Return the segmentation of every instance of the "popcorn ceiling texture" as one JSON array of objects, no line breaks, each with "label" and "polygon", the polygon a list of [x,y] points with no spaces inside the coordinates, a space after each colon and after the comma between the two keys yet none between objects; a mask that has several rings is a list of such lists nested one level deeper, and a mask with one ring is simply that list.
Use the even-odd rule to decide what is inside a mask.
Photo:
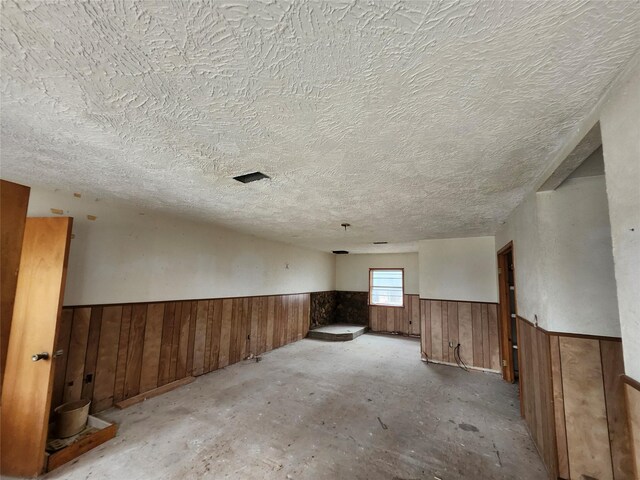
[{"label": "popcorn ceiling texture", "polygon": [[[348,2],[283,2],[107,1],[3,1],[1,26],[2,176],[22,183],[66,189],[101,198],[122,199],[142,209],[153,209],[217,223],[256,235],[325,250],[381,251],[372,241],[413,242],[419,239],[491,234],[532,187],[558,149],[640,44],[640,2],[566,1],[549,3],[536,1]],[[258,169],[272,179],[242,186],[230,177]],[[353,225],[346,234],[338,225],[345,220]]]}]

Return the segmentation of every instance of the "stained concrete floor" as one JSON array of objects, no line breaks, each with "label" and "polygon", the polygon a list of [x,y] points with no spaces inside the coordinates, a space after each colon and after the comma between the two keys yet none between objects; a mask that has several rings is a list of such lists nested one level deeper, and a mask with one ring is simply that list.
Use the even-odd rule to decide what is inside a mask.
[{"label": "stained concrete floor", "polygon": [[454,367],[421,363],[417,339],[367,334],[349,342],[326,342],[306,339],[263,355],[261,362],[246,361],[198,378],[196,382],[122,411],[110,410],[100,416],[120,424],[118,437],[44,477],[48,479],[188,479],[211,478],[253,479],[541,479],[546,478],[544,467],[518,413],[517,387],[505,383],[495,374],[464,371]]}]

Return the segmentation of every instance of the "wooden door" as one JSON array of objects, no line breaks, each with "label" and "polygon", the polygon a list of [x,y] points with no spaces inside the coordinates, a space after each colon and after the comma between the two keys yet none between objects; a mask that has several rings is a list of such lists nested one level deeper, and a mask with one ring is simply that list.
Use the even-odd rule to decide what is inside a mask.
[{"label": "wooden door", "polygon": [[[53,379],[53,362],[52,358],[62,306],[72,222],[72,218],[59,217],[55,218],[28,218],[26,222],[14,307],[2,396],[0,470],[3,475],[30,477],[40,474],[43,470]],[[47,352],[49,359],[33,361],[31,356]]]},{"label": "wooden door", "polygon": [[8,341],[10,333],[18,271],[22,247],[24,227],[26,219],[30,188],[25,186],[6,181],[0,179],[0,232],[1,240],[0,255],[1,259],[0,266],[0,388],[2,382],[7,353]]}]

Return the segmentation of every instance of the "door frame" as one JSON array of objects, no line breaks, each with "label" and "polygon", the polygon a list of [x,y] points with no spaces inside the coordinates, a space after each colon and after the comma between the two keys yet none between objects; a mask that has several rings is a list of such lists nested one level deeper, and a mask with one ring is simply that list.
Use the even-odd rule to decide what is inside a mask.
[{"label": "door frame", "polygon": [[[515,266],[515,259],[513,241],[510,241],[497,252],[498,275],[499,291],[499,320],[498,324],[500,339],[500,352],[502,369],[502,375],[504,380],[511,383],[515,383],[515,375],[512,357],[511,327],[509,307],[509,289],[507,272],[508,268],[507,255],[511,253],[512,262]],[[515,293],[516,289],[515,276],[515,267],[514,269],[514,310],[517,316],[517,299]]]}]

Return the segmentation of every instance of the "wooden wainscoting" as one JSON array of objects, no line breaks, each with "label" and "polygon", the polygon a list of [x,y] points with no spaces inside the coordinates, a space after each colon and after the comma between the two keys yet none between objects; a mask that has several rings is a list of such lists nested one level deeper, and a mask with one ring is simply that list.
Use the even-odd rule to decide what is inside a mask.
[{"label": "wooden wainscoting", "polygon": [[501,371],[500,360],[497,309],[497,303],[479,303],[420,299],[421,348],[423,353],[429,360],[455,364],[454,349],[450,345],[450,341],[454,348],[459,343],[461,358],[467,366],[491,370],[497,372]]},{"label": "wooden wainscoting", "polygon": [[55,372],[52,403],[53,408],[65,402],[86,398],[92,399],[91,412],[102,411],[121,401],[183,378],[201,375],[304,338],[308,332],[310,321],[310,294],[285,295],[186,301],[64,308],[56,350],[64,350],[65,360]]},{"label": "wooden wainscoting", "polygon": [[520,380],[522,413],[534,441],[552,478],[589,478],[625,480],[634,478],[631,441],[622,375],[624,371],[621,341],[616,338],[548,332],[519,317],[518,323],[520,362]]},{"label": "wooden wainscoting", "polygon": [[419,296],[404,294],[404,307],[369,306],[369,326],[372,332],[397,333],[408,335],[420,335],[420,309]]},{"label": "wooden wainscoting", "polygon": [[519,384],[521,391],[521,413],[524,418],[534,442],[551,478],[557,478],[558,466],[558,457],[556,445],[556,432],[554,412],[553,385],[550,348],[548,336],[544,332],[525,321],[518,319],[517,332],[519,355]]},{"label": "wooden wainscoting", "polygon": [[625,375],[623,377],[625,392],[626,403],[628,412],[628,426],[631,437],[631,448],[634,466],[635,478],[640,478],[640,382],[637,381]]}]

